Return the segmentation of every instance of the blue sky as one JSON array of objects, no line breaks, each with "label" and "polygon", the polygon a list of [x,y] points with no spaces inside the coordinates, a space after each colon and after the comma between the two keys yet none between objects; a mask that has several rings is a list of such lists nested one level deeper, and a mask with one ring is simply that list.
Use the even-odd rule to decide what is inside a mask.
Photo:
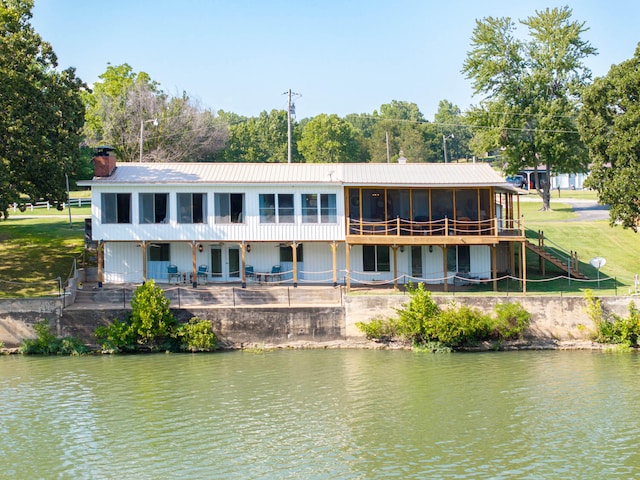
[{"label": "blue sky", "polygon": [[[371,113],[385,103],[398,100],[416,103],[427,119],[431,121],[441,99],[447,99],[465,110],[480,99],[472,97],[471,83],[460,74],[476,19],[492,16],[522,19],[546,8],[567,5],[530,0],[447,1],[415,0],[311,0],[305,1],[263,0],[35,0],[32,24],[44,39],[52,44],[62,68],[73,66],[84,81],[91,85],[108,66],[129,63],[136,72],[145,71],[169,94],[178,95],[185,91],[207,108],[254,116],[265,110],[286,109],[286,92],[289,88],[302,95],[296,102],[297,119],[311,117],[321,113],[344,115],[351,113]],[[610,66],[631,58],[639,41],[640,1],[584,0],[571,3],[574,19],[585,23],[589,30],[583,35],[600,53],[588,63],[595,76],[605,75]]]}]

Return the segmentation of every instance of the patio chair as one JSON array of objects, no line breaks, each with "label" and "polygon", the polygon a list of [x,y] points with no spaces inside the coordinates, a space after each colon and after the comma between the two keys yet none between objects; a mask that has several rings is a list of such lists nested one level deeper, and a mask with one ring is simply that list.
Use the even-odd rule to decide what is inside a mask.
[{"label": "patio chair", "polygon": [[270,273],[266,275],[266,279],[270,279],[272,281],[276,281],[280,279],[281,273],[281,267],[280,265],[277,265],[273,266]]},{"label": "patio chair", "polygon": [[176,279],[176,283],[180,283],[181,277],[182,279],[181,275],[178,271],[178,267],[174,265],[169,265],[168,268],[168,283],[170,284],[172,280],[172,279]]},{"label": "patio chair", "polygon": [[254,279],[256,278],[256,274],[252,265],[246,265],[245,268],[245,277],[247,281],[250,279]]},{"label": "patio chair", "polygon": [[200,265],[199,267],[198,265],[197,276],[197,280],[199,284],[202,277],[202,283],[206,285],[207,284],[208,266],[206,265]]}]

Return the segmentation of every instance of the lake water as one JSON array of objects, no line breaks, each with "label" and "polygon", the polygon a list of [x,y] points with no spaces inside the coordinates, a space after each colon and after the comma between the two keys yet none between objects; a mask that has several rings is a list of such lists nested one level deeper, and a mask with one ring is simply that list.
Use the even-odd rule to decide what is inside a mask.
[{"label": "lake water", "polygon": [[640,357],[635,354],[613,354],[589,352],[506,352],[438,355],[396,351],[344,350],[285,350],[262,353],[236,352],[231,353],[80,357],[0,357],[0,478],[236,478],[240,479],[501,478],[629,478],[640,475]]}]

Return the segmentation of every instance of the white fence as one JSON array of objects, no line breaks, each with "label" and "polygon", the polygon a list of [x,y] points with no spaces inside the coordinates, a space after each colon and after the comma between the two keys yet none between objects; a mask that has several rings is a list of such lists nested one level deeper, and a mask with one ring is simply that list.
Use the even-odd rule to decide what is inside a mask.
[{"label": "white fence", "polygon": [[[48,201],[46,202],[41,202],[21,204],[14,203],[12,207],[14,213],[20,209],[24,206],[26,210],[32,211],[39,208],[44,208],[47,210],[49,210],[56,207]],[[65,203],[62,203],[63,211],[69,205],[73,207],[91,206],[91,198],[73,198],[69,200],[69,204]]]}]

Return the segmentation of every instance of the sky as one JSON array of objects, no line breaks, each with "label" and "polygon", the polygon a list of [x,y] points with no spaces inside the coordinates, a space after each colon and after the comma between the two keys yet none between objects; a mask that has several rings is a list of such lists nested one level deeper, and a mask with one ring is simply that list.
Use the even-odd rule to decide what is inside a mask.
[{"label": "sky", "polygon": [[[534,15],[536,11],[567,5],[573,10],[573,19],[584,23],[589,30],[582,36],[598,50],[598,55],[585,61],[595,76],[605,76],[611,66],[631,58],[640,39],[640,3],[636,0],[582,0],[569,3],[552,3],[533,0],[455,0],[443,1],[421,0],[262,0],[36,0],[31,23],[44,40],[52,44],[61,68],[75,67],[80,78],[91,86],[110,65],[130,64],[135,72],[145,71],[168,94],[174,96],[186,93],[204,108],[251,116],[275,109],[286,110],[288,89],[293,91],[298,120],[323,113],[344,116],[351,113],[370,113],[393,100],[416,103],[427,120],[432,120],[440,101],[446,99],[464,111],[481,99],[473,96],[471,83],[461,72],[476,20],[488,17],[510,17],[516,21]],[[524,40],[526,31],[518,35]]]}]

